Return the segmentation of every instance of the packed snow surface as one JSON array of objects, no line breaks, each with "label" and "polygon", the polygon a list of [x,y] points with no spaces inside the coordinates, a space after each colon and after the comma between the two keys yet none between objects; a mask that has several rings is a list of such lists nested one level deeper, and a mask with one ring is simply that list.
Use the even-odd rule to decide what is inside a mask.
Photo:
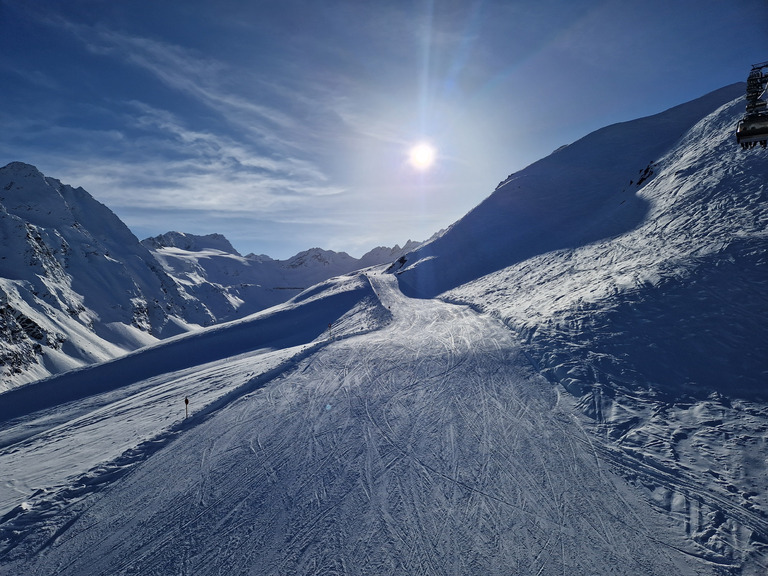
[{"label": "packed snow surface", "polygon": [[[699,561],[686,550],[683,535],[675,533],[617,478],[576,418],[560,405],[560,394],[535,372],[509,331],[500,322],[461,306],[403,297],[392,275],[369,274],[370,290],[375,294],[312,353],[295,361],[279,376],[258,387],[241,383],[299,351],[287,349],[272,359],[263,351],[202,367],[196,378],[184,371],[153,380],[137,383],[138,393],[100,401],[92,409],[89,398],[74,402],[88,425],[54,427],[2,448],[3,465],[24,452],[27,459],[54,443],[46,457],[71,445],[95,454],[98,443],[108,449],[116,440],[106,431],[113,427],[135,436],[138,429],[160,431],[154,442],[167,444],[159,452],[149,444],[137,449],[155,453],[136,466],[142,455],[132,453],[48,492],[16,496],[17,504],[4,518],[2,559],[7,570],[27,574],[212,574],[226,571],[242,574],[429,574],[696,573]],[[185,423],[180,412],[182,395],[196,399],[224,381],[242,392],[220,409]],[[157,403],[165,410],[145,410],[145,390],[167,390]],[[379,329],[371,331],[371,318],[378,318]],[[166,399],[176,395],[175,408]]]},{"label": "packed snow surface", "polygon": [[[0,396],[0,574],[532,574],[659,574],[753,576],[768,574],[768,260],[768,151],[738,149],[732,131],[744,109],[743,86],[730,86],[659,115],[604,128],[509,177],[474,211],[429,242],[386,265],[326,280],[278,306],[245,318],[165,340],[116,360],[24,386]],[[192,270],[216,255],[218,267],[232,257],[209,243],[158,248]]]}]

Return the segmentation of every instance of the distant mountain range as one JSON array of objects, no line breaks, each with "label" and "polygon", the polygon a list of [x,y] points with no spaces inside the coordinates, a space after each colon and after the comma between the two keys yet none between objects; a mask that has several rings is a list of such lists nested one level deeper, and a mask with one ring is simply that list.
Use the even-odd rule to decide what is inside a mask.
[{"label": "distant mountain range", "polygon": [[276,260],[264,255],[241,256],[223,235],[217,234],[198,236],[176,232],[170,232],[141,242],[179,285],[180,289],[204,303],[218,321],[231,320],[283,302],[307,288],[328,278],[382,263],[394,261],[405,253],[416,248],[420,243],[409,241],[402,248],[397,245],[393,248],[377,247],[358,259],[344,253],[314,248],[301,252],[286,260]]},{"label": "distant mountain range", "polygon": [[0,171],[0,391],[93,362],[108,360],[164,338],[244,316],[285,301],[321,280],[376,264],[392,261],[418,245],[414,242],[392,248],[376,248],[358,259],[342,253],[313,248],[284,261],[253,255],[241,256],[221,234],[197,236],[174,231],[140,242],[110,209],[82,190],[45,176],[32,165],[14,161]]}]

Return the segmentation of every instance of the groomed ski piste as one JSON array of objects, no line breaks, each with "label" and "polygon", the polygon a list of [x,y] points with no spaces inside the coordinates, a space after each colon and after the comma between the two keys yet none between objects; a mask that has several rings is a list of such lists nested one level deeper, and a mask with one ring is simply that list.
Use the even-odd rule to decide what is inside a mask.
[{"label": "groomed ski piste", "polygon": [[[282,349],[265,349],[148,379],[64,404],[65,409],[33,414],[3,423],[2,470],[16,469],[14,486],[3,485],[2,570],[9,574],[332,574],[426,574],[697,573],[700,561],[685,551],[685,542],[616,477],[570,410],[561,408],[559,392],[534,371],[528,359],[502,323],[463,306],[403,297],[393,276],[373,271],[325,289],[350,292],[346,311],[316,340]],[[239,344],[241,330],[236,326],[198,336],[221,350]],[[300,325],[324,325],[323,293],[303,305]],[[25,489],[58,476],[59,483],[27,497]],[[108,378],[120,361],[92,369]],[[185,420],[183,397],[189,397],[193,413]],[[258,318],[248,328],[260,331]]]},{"label": "groomed ski piste", "polygon": [[324,281],[286,303],[245,318],[162,341],[123,357],[15,389],[0,396],[0,574],[46,575],[181,574],[666,575],[759,576],[768,571],[768,322],[768,201],[768,164],[765,150],[742,151],[733,141],[733,127],[743,110],[743,86],[731,86],[659,115],[602,129],[509,177],[489,199],[437,238],[395,262]]}]

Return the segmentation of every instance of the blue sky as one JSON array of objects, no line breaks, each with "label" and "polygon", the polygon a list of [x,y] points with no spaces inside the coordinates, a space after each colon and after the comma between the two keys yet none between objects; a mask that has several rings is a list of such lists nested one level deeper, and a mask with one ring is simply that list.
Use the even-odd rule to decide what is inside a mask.
[{"label": "blue sky", "polygon": [[[372,247],[425,239],[455,221],[483,200],[509,174],[602,126],[655,113],[745,78],[752,63],[768,60],[768,0],[443,1],[427,0],[376,2],[347,1],[141,0],[0,0],[0,166],[16,160],[36,165],[44,174],[84,188],[114,211],[140,239],[172,230],[201,234],[224,233],[241,253],[256,252],[282,259],[314,246],[360,255]],[[437,151],[433,166],[418,170],[407,161],[412,145],[429,141]]]}]

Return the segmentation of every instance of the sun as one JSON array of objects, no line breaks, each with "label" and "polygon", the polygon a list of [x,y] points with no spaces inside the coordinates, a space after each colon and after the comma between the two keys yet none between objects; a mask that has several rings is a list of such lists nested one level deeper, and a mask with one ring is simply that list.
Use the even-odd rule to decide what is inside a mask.
[{"label": "sun", "polygon": [[433,165],[436,157],[436,149],[431,144],[424,142],[414,145],[409,152],[409,162],[411,166],[418,170],[426,170]]}]

